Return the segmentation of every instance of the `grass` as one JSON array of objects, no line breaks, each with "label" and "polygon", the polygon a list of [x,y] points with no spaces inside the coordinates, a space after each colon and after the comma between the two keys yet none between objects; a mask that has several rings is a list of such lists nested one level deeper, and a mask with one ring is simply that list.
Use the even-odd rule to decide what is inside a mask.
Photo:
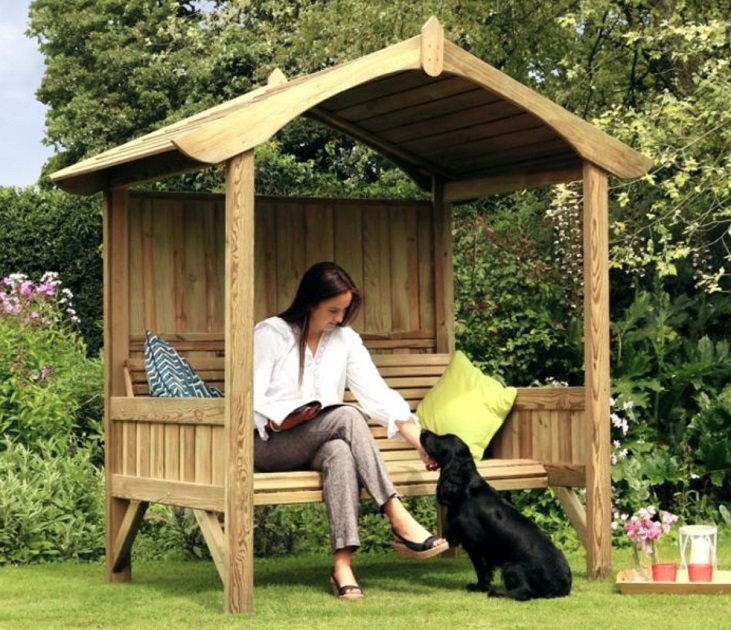
[{"label": "grass", "polygon": [[[577,553],[568,556],[574,573],[574,590],[569,598],[521,603],[466,592],[462,586],[473,579],[472,567],[464,554],[455,559],[437,559],[421,562],[399,562],[393,554],[358,556],[357,572],[367,594],[363,603],[349,604],[335,600],[328,592],[329,556],[321,555],[262,559],[255,561],[255,615],[247,617],[222,614],[223,591],[212,562],[136,562],[131,583],[108,584],[101,564],[64,563],[0,568],[0,629],[137,627],[142,628],[309,628],[409,628],[469,628],[552,629],[591,628],[628,630],[639,627],[690,630],[698,628],[731,629],[730,598],[726,595],[622,595],[617,592],[613,580],[591,581],[586,578],[583,554]],[[719,548],[720,568],[731,569],[731,540],[725,540]],[[630,552],[621,549],[614,554],[615,567],[622,568],[630,564]]]}]

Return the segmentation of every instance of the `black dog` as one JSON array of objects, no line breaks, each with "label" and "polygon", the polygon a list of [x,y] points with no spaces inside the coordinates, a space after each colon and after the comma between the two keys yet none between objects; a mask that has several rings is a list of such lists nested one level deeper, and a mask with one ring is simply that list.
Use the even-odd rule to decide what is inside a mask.
[{"label": "black dog", "polygon": [[458,436],[448,435],[440,436],[424,429],[419,440],[427,453],[439,463],[441,471],[437,488],[437,501],[447,507],[447,530],[445,534],[450,545],[461,544],[470,557],[477,575],[477,583],[468,585],[468,590],[485,592],[489,595],[495,595],[490,586],[495,568],[500,567],[507,596],[517,600],[566,596],[570,593],[572,580],[571,572],[564,555],[536,525],[522,514],[481,478],[466,444]]}]

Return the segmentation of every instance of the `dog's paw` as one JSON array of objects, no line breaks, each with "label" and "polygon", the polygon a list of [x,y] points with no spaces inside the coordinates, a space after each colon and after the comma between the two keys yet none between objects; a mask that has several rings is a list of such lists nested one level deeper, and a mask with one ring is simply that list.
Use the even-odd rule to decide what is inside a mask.
[{"label": "dog's paw", "polygon": [[489,587],[479,583],[471,583],[466,585],[466,590],[470,592],[485,592],[485,593],[489,592]]}]

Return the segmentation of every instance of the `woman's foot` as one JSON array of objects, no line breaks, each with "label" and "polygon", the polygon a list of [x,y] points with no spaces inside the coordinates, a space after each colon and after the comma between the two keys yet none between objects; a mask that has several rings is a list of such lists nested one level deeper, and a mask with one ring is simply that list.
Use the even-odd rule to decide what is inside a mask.
[{"label": "woman's foot", "polygon": [[351,560],[352,556],[352,550],[348,549],[340,549],[335,552],[334,564],[330,580],[333,593],[338,599],[349,601],[355,601],[363,599],[363,593],[362,589],[359,585],[352,570]]},{"label": "woman's foot", "polygon": [[409,540],[399,535],[392,530],[394,538],[393,543],[394,548],[398,556],[403,559],[427,559],[438,555],[448,550],[449,546],[447,541],[432,535],[420,542]]},{"label": "woman's foot", "polygon": [[333,568],[332,575],[339,584],[341,585],[352,584],[350,585],[357,584],[355,576],[350,566],[339,566],[336,564]]},{"label": "woman's foot", "polygon": [[334,596],[343,601],[359,601],[363,599],[364,595],[361,587],[357,584],[341,584],[332,574],[330,580],[333,593]]},{"label": "woman's foot", "polygon": [[446,540],[434,536],[415,519],[406,509],[397,497],[393,497],[384,506],[384,512],[390,520],[394,537],[394,545],[399,553],[403,551],[404,557],[431,557],[449,549]]}]

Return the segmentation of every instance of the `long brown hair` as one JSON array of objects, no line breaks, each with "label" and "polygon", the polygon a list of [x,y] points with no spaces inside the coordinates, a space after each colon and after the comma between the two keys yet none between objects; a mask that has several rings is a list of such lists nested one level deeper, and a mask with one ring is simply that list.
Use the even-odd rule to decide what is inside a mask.
[{"label": "long brown hair", "polygon": [[348,292],[352,293],[352,299],[344,314],[343,320],[337,326],[346,326],[356,315],[362,303],[362,297],[361,293],[346,271],[334,262],[317,262],[306,271],[301,280],[293,301],[290,306],[278,315],[283,320],[298,327],[299,331],[299,383],[302,383],[304,367],[305,352],[309,330],[310,314],[313,308],[323,301]]}]

